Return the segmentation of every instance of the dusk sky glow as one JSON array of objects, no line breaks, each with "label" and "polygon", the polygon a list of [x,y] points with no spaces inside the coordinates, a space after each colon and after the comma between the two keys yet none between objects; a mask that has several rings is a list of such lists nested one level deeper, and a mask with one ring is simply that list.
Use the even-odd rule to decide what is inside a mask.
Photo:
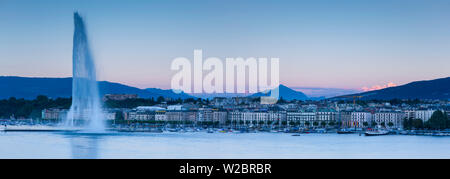
[{"label": "dusk sky glow", "polygon": [[73,12],[77,10],[85,17],[90,41],[94,57],[97,61],[99,80],[113,81],[141,88],[169,88],[171,77],[176,72],[170,70],[171,61],[177,57],[184,57],[193,60],[193,49],[203,49],[203,57],[218,57],[223,60],[227,57],[280,57],[280,83],[292,87],[311,87],[357,89],[399,85],[419,80],[428,80],[450,76],[450,0],[380,0],[376,1],[352,0],[271,1],[252,0],[244,1],[216,1],[200,0],[188,1],[178,0],[144,1],[134,0],[128,1],[76,0],[0,0],[0,76],[55,77],[68,77],[72,75]]}]

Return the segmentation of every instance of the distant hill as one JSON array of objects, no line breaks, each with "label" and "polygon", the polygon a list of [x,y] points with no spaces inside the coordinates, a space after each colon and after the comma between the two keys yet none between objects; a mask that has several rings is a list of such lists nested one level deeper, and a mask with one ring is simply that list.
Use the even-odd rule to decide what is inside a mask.
[{"label": "distant hill", "polygon": [[146,91],[151,93],[151,94],[159,96],[163,96],[167,98],[177,99],[179,98],[183,99],[190,98],[197,98],[183,92],[177,93],[176,94],[173,90],[169,89],[166,90],[157,88],[147,88]]},{"label": "distant hill", "polygon": [[312,98],[321,98],[323,99],[338,96],[346,95],[351,94],[364,92],[361,90],[353,89],[333,88],[310,87],[289,87],[294,90],[303,92],[306,95],[311,99]]},{"label": "distant hill", "polygon": [[349,95],[339,96],[331,99],[337,99],[344,98],[344,96],[363,96],[359,99],[367,100],[376,99],[380,100],[401,99],[450,99],[450,77],[445,77],[447,78],[442,78],[433,80],[412,82],[401,86],[391,87],[379,90],[372,91],[360,93]]},{"label": "distant hill", "polygon": [[[302,92],[293,90],[288,87],[283,85],[279,85],[279,92],[280,98],[282,98],[285,100],[295,100],[293,99],[300,100],[305,100],[309,98],[303,93]],[[270,96],[271,92],[270,90],[266,92],[260,92],[249,96],[251,97],[257,97],[266,96]]]},{"label": "distant hill", "polygon": [[249,94],[243,93],[190,93],[189,95],[204,99],[212,99],[216,97],[223,97],[227,98],[238,97],[244,97],[249,96]]},{"label": "distant hill", "polygon": [[[63,97],[70,97],[72,94],[72,78],[38,78],[6,76],[0,76],[0,99],[6,99],[12,97],[30,99],[34,99],[38,95],[45,95],[52,98]],[[142,98],[156,98],[160,96],[177,99],[179,98],[184,99],[192,97],[184,93],[176,94],[171,91],[173,90],[165,90],[153,88],[149,89],[141,89],[121,84],[104,81],[99,81],[99,90],[101,97],[105,94],[136,94]]]}]

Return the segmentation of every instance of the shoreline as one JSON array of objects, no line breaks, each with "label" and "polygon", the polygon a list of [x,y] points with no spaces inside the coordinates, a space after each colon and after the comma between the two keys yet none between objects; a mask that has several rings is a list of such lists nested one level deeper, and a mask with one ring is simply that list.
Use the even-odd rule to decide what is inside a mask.
[{"label": "shoreline", "polygon": [[[132,125],[126,125],[128,126],[123,126],[108,128],[105,131],[97,133],[108,133],[112,132],[123,133],[280,133],[293,134],[293,136],[298,136],[308,134],[330,134],[349,135],[353,134],[363,136],[368,130],[360,129],[356,130],[350,129],[351,133],[338,133],[339,129],[326,129],[322,128],[312,129],[291,130],[290,128],[279,128],[267,129],[244,127],[237,128],[229,127],[182,127],[178,126],[174,127],[161,126],[159,127],[147,126],[143,127],[141,126],[137,127]],[[1,125],[0,131],[5,132],[71,132],[75,133],[84,131],[83,128],[78,127],[74,128],[46,125]],[[421,136],[436,136],[445,137],[450,136],[450,131],[448,130],[441,131],[437,130],[390,130],[386,135],[398,135]]]}]

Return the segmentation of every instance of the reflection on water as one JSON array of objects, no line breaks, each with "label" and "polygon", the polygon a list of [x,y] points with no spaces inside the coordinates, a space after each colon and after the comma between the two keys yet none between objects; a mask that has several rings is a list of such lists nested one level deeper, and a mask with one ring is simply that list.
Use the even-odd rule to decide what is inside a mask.
[{"label": "reflection on water", "polygon": [[98,148],[99,144],[98,144],[101,137],[102,136],[91,136],[87,135],[85,136],[74,136],[70,138],[71,150],[72,154],[72,158],[77,159],[94,159],[98,158]]},{"label": "reflection on water", "polygon": [[294,137],[290,134],[280,133],[209,133],[203,132],[187,133],[123,133],[113,132],[97,134],[77,132],[7,132],[0,134],[0,158],[73,158],[80,159],[103,158],[168,158],[172,159],[181,158],[310,158],[450,158],[450,138],[446,137],[391,135],[371,137],[360,136],[356,134],[341,135],[337,134],[304,134]]}]

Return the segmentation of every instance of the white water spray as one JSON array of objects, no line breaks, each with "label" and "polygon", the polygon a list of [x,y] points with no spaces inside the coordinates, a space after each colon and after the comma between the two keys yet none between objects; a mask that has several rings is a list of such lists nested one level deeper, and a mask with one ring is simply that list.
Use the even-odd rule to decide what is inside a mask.
[{"label": "white water spray", "polygon": [[89,48],[85,24],[79,14],[75,11],[74,16],[74,23],[75,27],[73,39],[73,73],[72,96],[72,105],[68,113],[65,124],[70,127],[82,125],[86,131],[95,132],[103,132],[105,129],[105,118],[101,107],[102,105],[100,101],[96,73],[96,67]]}]

